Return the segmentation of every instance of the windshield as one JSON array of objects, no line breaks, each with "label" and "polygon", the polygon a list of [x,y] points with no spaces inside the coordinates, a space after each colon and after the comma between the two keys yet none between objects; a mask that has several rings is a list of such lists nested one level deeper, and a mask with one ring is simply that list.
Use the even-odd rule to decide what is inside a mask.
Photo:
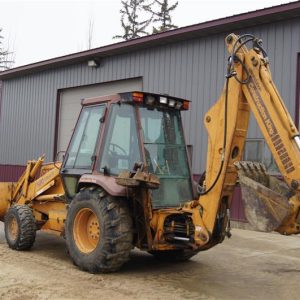
[{"label": "windshield", "polygon": [[176,110],[161,110],[144,107],[140,107],[140,111],[144,145],[146,160],[149,172],[156,174],[160,179],[160,188],[157,190],[153,190],[153,197],[152,202],[154,207],[177,206],[187,201],[192,199],[192,190],[186,150],[181,123],[180,112]]}]

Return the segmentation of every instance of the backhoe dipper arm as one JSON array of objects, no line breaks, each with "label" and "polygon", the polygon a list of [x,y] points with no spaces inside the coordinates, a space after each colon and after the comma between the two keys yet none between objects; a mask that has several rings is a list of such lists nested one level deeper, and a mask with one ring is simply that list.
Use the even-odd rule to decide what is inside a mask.
[{"label": "backhoe dipper arm", "polygon": [[[239,37],[231,33],[226,39],[226,43],[230,56],[224,89],[218,101],[207,113],[204,120],[208,133],[208,150],[205,186],[199,198],[199,202],[203,212],[202,217],[206,228],[210,234],[223,240],[229,220],[229,211],[231,204],[231,199],[237,179],[237,174],[234,163],[241,160],[247,133],[249,118],[251,110],[272,153],[274,158],[285,181],[295,192],[294,196],[290,198],[291,208],[289,217],[283,225],[288,230],[283,230],[284,234],[299,233],[300,229],[296,222],[299,211],[300,150],[299,134],[272,80],[266,54],[261,45],[261,41],[251,35]],[[249,50],[244,45],[249,42],[253,42],[253,48]]]}]

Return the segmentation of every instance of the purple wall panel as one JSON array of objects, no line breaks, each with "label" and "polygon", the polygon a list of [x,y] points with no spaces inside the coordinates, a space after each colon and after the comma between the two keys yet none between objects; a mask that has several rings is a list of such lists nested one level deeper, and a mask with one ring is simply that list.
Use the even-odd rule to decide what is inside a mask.
[{"label": "purple wall panel", "polygon": [[11,165],[0,165],[0,182],[16,182],[19,178],[25,169],[25,166]]},{"label": "purple wall panel", "polygon": [[231,220],[236,221],[243,222],[247,222],[247,220],[245,216],[243,203],[242,200],[241,190],[240,186],[236,186],[232,199],[231,214]]}]

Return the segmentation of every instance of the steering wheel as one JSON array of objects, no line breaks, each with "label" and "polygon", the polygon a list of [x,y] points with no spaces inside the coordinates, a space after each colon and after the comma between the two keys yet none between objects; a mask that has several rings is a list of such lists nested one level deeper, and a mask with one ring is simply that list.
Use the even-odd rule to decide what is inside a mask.
[{"label": "steering wheel", "polygon": [[[126,157],[127,153],[126,150],[120,146],[114,143],[111,143],[109,146],[108,152],[111,154],[116,153],[118,155],[125,155]],[[117,153],[119,152],[115,150],[117,149],[122,153]]]}]

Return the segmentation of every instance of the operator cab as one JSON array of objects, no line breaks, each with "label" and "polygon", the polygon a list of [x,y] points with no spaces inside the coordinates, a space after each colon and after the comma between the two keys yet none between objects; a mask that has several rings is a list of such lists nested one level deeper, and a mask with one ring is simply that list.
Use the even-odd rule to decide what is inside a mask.
[{"label": "operator cab", "polygon": [[152,192],[152,204],[154,208],[165,207],[176,207],[189,200],[193,199],[191,174],[184,137],[180,111],[189,109],[189,101],[164,95],[140,92],[129,92],[83,100],[81,112],[63,162],[61,173],[67,197],[71,200],[79,189],[82,176],[90,173],[93,178],[90,183],[101,184],[105,190],[105,185],[110,184],[110,190],[114,190],[115,181],[108,179],[117,177],[122,171],[132,171],[136,163],[142,164],[144,171],[157,175],[160,180],[160,187]]}]

